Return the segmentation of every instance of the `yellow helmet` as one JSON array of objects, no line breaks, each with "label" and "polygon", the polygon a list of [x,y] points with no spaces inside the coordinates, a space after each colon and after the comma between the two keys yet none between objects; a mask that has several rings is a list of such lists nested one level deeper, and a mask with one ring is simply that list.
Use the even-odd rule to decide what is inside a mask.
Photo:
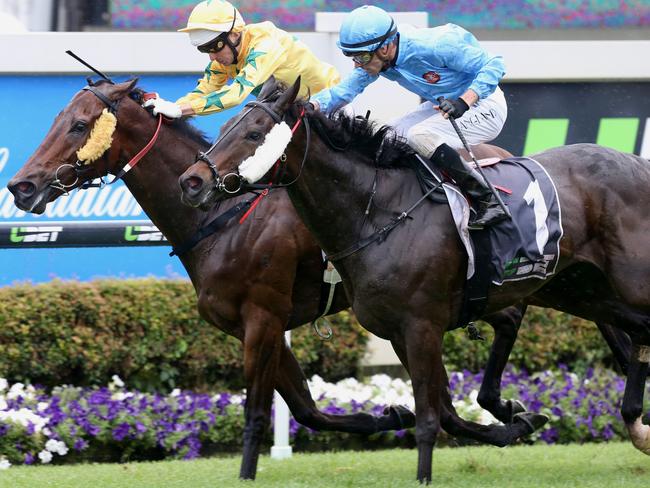
[{"label": "yellow helmet", "polygon": [[237,32],[243,30],[245,23],[238,10],[230,3],[224,0],[207,0],[198,4],[192,11],[188,19],[187,27],[178,30],[179,32],[208,31],[219,33],[232,31]]}]

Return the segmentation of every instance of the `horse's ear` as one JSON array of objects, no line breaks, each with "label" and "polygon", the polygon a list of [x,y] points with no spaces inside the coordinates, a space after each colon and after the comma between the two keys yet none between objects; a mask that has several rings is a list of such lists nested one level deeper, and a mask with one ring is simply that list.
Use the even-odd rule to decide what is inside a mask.
[{"label": "horse's ear", "polygon": [[261,90],[258,96],[258,100],[264,100],[274,93],[277,88],[277,82],[273,75],[266,80],[263,85]]},{"label": "horse's ear", "polygon": [[118,100],[129,94],[134,88],[137,84],[139,78],[135,78],[125,82],[116,84],[111,87],[110,95],[109,95],[112,100]]},{"label": "horse's ear", "polygon": [[284,113],[295,101],[298,93],[300,89],[301,78],[302,77],[298,76],[295,81],[293,85],[285,91],[281,95],[275,103],[274,106],[275,111],[279,113]]}]

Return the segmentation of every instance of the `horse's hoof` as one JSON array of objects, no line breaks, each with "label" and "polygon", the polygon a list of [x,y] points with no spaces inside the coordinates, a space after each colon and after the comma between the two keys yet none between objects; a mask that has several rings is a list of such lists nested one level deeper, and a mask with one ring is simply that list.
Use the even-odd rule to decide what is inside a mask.
[{"label": "horse's hoof", "polygon": [[650,455],[650,426],[643,424],[641,418],[637,418],[633,424],[627,424],[626,427],[630,435],[634,447],[647,455]]},{"label": "horse's hoof", "polygon": [[507,404],[510,411],[510,421],[513,422],[514,420],[515,415],[526,412],[527,410],[525,406],[518,400],[507,400]]},{"label": "horse's hoof", "polygon": [[391,422],[398,426],[393,430],[399,430],[414,427],[415,425],[415,414],[408,409],[404,406],[400,405],[392,405],[385,408],[383,412],[384,415],[390,416]]},{"label": "horse's hoof", "polygon": [[522,423],[526,425],[527,431],[524,435],[528,435],[534,432],[543,426],[549,421],[549,417],[545,415],[531,412],[524,412],[522,413],[518,413],[513,416],[513,424]]}]

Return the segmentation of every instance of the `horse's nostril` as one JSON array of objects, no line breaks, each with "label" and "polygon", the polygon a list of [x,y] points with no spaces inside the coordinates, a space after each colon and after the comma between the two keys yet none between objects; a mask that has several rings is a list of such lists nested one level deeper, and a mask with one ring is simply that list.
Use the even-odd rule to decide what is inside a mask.
[{"label": "horse's nostril", "polygon": [[36,186],[32,183],[27,181],[22,181],[15,184],[9,186],[10,191],[17,196],[19,195],[24,197],[28,197],[34,194],[36,190]]},{"label": "horse's nostril", "polygon": [[186,179],[186,183],[188,188],[194,190],[198,190],[203,184],[203,182],[201,178],[196,176],[192,176]]}]

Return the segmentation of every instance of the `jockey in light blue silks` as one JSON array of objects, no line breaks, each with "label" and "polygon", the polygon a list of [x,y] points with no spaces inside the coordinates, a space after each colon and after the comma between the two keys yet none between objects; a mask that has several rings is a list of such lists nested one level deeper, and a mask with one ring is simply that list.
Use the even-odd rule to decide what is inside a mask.
[{"label": "jockey in light blue silks", "polygon": [[[351,11],[342,24],[337,46],[354,61],[355,69],[340,83],[316,94],[310,100],[317,110],[330,113],[349,103],[370,84],[382,76],[397,83],[426,100],[417,108],[392,123],[398,134],[403,135],[418,154],[446,171],[466,194],[480,204],[477,214],[470,222],[470,227],[480,228],[499,222],[507,217],[480,175],[460,158],[455,149],[463,146],[447,118],[452,117],[457,119],[470,145],[491,141],[500,133],[507,116],[507,107],[504,95],[498,84],[506,72],[501,56],[491,56],[481,47],[473,35],[457,25],[449,24],[433,28],[417,29],[406,26],[398,27],[388,13],[377,7],[367,5]],[[436,100],[440,97],[445,99],[439,104]]]}]

